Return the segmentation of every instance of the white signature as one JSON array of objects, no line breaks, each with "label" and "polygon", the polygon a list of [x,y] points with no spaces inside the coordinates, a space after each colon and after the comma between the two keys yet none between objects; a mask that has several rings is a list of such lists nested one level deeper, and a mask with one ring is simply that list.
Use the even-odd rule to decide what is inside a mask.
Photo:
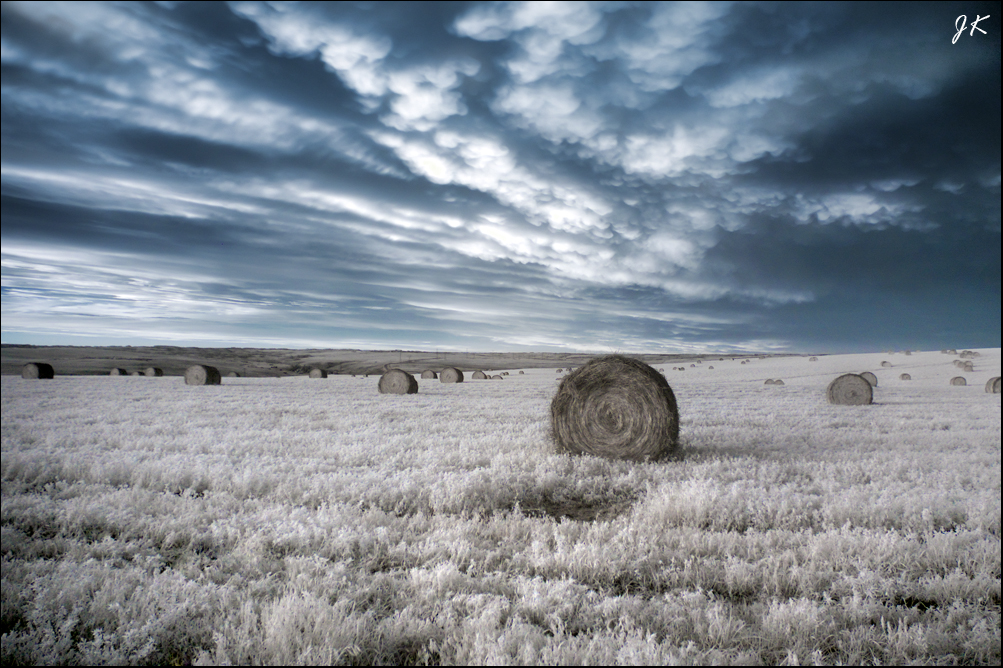
[{"label": "white signature", "polygon": [[[956,33],[952,40],[952,44],[955,44],[959,38],[966,29],[967,15],[959,15],[955,22]],[[970,36],[974,37],[975,30],[977,30],[983,34],[986,34],[986,31],[977,27],[978,22],[989,18],[990,15],[983,16],[977,15],[976,20],[971,23],[971,29]]]}]

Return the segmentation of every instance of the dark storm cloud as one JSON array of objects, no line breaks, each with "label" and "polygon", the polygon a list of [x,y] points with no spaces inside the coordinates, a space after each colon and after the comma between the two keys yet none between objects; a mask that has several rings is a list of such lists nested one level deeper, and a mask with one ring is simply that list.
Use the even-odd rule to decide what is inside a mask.
[{"label": "dark storm cloud", "polygon": [[[562,3],[262,3],[69,4],[4,3],[2,77],[4,338],[13,342],[60,335],[279,344],[482,348],[759,349],[840,349],[1000,345],[1000,50],[998,4]],[[958,16],[994,15],[979,24],[988,33],[953,37]]]}]

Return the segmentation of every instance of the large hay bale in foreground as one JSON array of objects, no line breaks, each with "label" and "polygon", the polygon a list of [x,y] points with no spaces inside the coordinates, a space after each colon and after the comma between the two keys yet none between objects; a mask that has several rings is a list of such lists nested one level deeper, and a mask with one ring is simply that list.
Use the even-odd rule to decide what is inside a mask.
[{"label": "large hay bale in foreground", "polygon": [[149,367],[144,370],[144,375],[148,377],[163,377],[164,373],[162,368],[154,367]]},{"label": "large hay bale in foreground", "polygon": [[50,364],[42,362],[24,364],[21,371],[22,378],[27,379],[54,379],[54,368]]},{"label": "large hay bale in foreground", "polygon": [[905,381],[911,380],[911,375],[907,373],[904,373],[900,374],[899,379]]},{"label": "large hay bale in foreground", "polygon": [[479,380],[487,379],[487,375],[482,371],[478,370],[472,374],[472,379]]},{"label": "large hay bale in foreground", "polygon": [[425,369],[421,374],[421,379],[437,379],[437,375],[436,372],[430,369]]},{"label": "large hay bale in foreground", "polygon": [[123,368],[112,368],[109,373],[110,376],[124,376],[128,375],[128,371]]},{"label": "large hay bale in foreground", "polygon": [[221,385],[221,374],[217,368],[209,365],[192,365],[185,370],[184,376],[186,385]]},{"label": "large hay bale in foreground", "polygon": [[865,371],[858,374],[867,381],[872,387],[876,387],[878,383],[877,378],[872,372]]},{"label": "large hay bale in foreground", "polygon": [[985,391],[988,393],[1001,393],[1001,377],[993,377],[988,380],[985,386]]},{"label": "large hay bale in foreground", "polygon": [[378,392],[384,394],[413,394],[418,392],[418,382],[412,375],[407,372],[400,369],[393,369],[382,375],[378,383]]},{"label": "large hay bale in foreground", "polygon": [[462,383],[464,380],[464,376],[461,370],[454,367],[445,367],[439,374],[439,379],[441,383]]},{"label": "large hay bale in foreground", "polygon": [[835,379],[829,384],[826,393],[829,403],[840,405],[867,405],[873,402],[873,385],[861,375],[851,373],[840,376]]},{"label": "large hay bale in foreground", "polygon": [[562,379],[551,405],[551,424],[552,434],[558,453],[587,454],[614,459],[641,461],[654,461],[675,453],[678,448],[679,417],[674,393],[663,376],[644,362],[618,355],[611,355],[594,359]]},{"label": "large hay bale in foreground", "polygon": [[328,373],[326,370],[318,368],[312,368],[307,375],[311,378],[324,379],[328,377]]},{"label": "large hay bale in foreground", "polygon": [[967,382],[965,378],[960,376],[955,376],[950,381],[950,386],[966,386]]}]

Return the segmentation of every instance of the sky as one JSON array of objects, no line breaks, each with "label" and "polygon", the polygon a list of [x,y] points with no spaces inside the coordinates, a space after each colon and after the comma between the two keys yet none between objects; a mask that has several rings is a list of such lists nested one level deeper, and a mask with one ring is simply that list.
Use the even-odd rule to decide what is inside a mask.
[{"label": "sky", "polygon": [[150,345],[494,351],[679,352],[856,352],[1001,346],[1000,3],[256,3],[3,3],[2,9],[2,342],[45,345]]}]

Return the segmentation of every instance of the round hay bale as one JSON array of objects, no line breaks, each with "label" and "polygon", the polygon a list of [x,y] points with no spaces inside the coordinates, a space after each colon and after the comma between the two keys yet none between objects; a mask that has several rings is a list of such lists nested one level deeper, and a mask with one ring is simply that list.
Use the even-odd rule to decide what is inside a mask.
[{"label": "round hay bale", "polygon": [[892,366],[893,365],[889,362],[887,361],[883,361],[879,364],[883,367],[886,368],[891,368]]},{"label": "round hay bale", "polygon": [[164,373],[162,368],[154,367],[149,367],[144,370],[144,375],[148,377],[163,377]]},{"label": "round hay bale", "polygon": [[955,349],[948,349],[948,354],[955,355],[957,354],[957,350]]},{"label": "round hay bale", "polygon": [[696,364],[692,364],[691,362],[690,368],[696,368]]},{"label": "round hay bale", "polygon": [[772,379],[767,379],[764,384],[767,385],[772,385],[774,384],[774,380]]},{"label": "round hay bale", "polygon": [[781,379],[775,379],[774,384],[774,385],[781,386],[785,385],[784,381]]},{"label": "round hay bale", "polygon": [[905,381],[911,380],[911,375],[907,373],[904,373],[900,374],[899,379]]},{"label": "round hay bale", "polygon": [[958,359],[956,359],[952,362],[955,367],[960,368],[961,368],[963,364],[962,360]]},{"label": "round hay bale", "polygon": [[838,377],[829,384],[826,392],[828,403],[842,405],[867,405],[873,402],[873,386],[861,375],[849,373]]},{"label": "round hay bale", "polygon": [[219,370],[215,367],[207,365],[192,365],[185,370],[184,376],[186,385],[221,385],[221,376]]},{"label": "round hay bale", "polygon": [[712,365],[707,368],[709,369],[714,369],[714,366]]},{"label": "round hay bale", "polygon": [[866,371],[858,374],[863,378],[869,382],[872,387],[876,387],[878,383],[877,378],[873,373]]},{"label": "round hay bale", "polygon": [[962,365],[962,370],[969,373],[974,372],[974,368],[972,363],[971,362],[967,362]]},{"label": "round hay bale", "polygon": [[50,364],[42,362],[24,364],[21,371],[22,378],[27,379],[54,379],[54,369]]},{"label": "round hay bale", "polygon": [[497,375],[493,375],[489,378],[496,380],[502,380],[504,379],[502,375],[501,375],[495,374]]},{"label": "round hay bale", "polygon": [[810,357],[808,361],[810,362],[814,362],[818,361],[818,357],[813,356],[811,357]]},{"label": "round hay bale", "polygon": [[967,382],[965,378],[960,376],[955,376],[950,381],[950,386],[966,386]]},{"label": "round hay bale", "polygon": [[441,383],[462,383],[464,380],[464,376],[461,370],[454,367],[445,367],[439,374],[439,379]]},{"label": "round hay bale", "polygon": [[239,372],[232,371],[227,374],[227,377],[234,378],[239,378],[240,376]]},{"label": "round hay bale", "polygon": [[321,379],[329,377],[327,371],[319,368],[314,368],[309,371],[308,377],[313,378],[319,378]]},{"label": "round hay bale", "polygon": [[519,375],[523,375],[526,373],[522,370],[521,370],[519,371],[518,372]]},{"label": "round hay bale", "polygon": [[904,353],[906,356],[910,356],[912,353],[912,351],[910,350],[905,350]]},{"label": "round hay bale", "polygon": [[437,373],[430,369],[425,369],[421,374],[421,379],[437,379]]},{"label": "round hay bale", "polygon": [[663,376],[643,362],[618,355],[611,355],[594,359],[563,379],[551,404],[551,430],[558,453],[586,454],[614,459],[653,461],[677,452],[679,424],[678,410],[674,394]]},{"label": "round hay bale", "polygon": [[138,371],[133,371],[129,373],[130,376],[134,376],[138,377],[143,375],[142,372]]},{"label": "round hay bale", "polygon": [[412,375],[407,372],[400,369],[392,369],[382,375],[378,383],[378,391],[382,394],[413,394],[418,392],[418,382]]},{"label": "round hay bale", "polygon": [[482,371],[478,370],[479,371],[475,371],[472,375],[472,379],[479,380],[487,379],[487,375]]},{"label": "round hay bale", "polygon": [[114,376],[124,376],[128,375],[127,369],[121,368],[114,368],[110,370],[109,375]]},{"label": "round hay bale", "polygon": [[988,393],[1001,393],[1001,377],[993,377],[988,380],[985,386],[985,391]]}]

